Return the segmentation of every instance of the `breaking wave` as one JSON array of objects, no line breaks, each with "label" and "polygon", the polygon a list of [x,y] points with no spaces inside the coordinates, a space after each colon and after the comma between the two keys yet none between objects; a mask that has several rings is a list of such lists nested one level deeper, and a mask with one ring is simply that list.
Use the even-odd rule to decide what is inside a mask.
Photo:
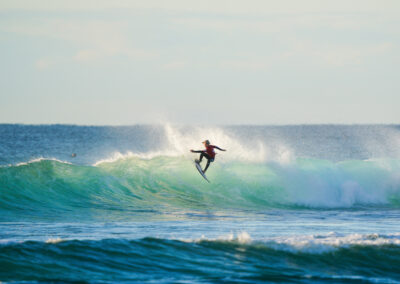
[{"label": "breaking wave", "polygon": [[215,210],[234,209],[253,210],[275,208],[347,208],[361,206],[384,206],[396,208],[400,206],[400,160],[358,160],[338,162],[313,159],[297,159],[289,163],[239,161],[241,160],[213,162],[207,174],[212,183],[206,183],[195,169],[191,160],[183,156],[157,156],[146,158],[131,155],[123,158],[97,163],[93,166],[71,164],[56,160],[41,159],[18,165],[0,168],[0,211],[5,218],[20,214],[38,215],[85,210],[90,214],[97,214],[95,210],[118,211],[162,210],[197,209]]}]

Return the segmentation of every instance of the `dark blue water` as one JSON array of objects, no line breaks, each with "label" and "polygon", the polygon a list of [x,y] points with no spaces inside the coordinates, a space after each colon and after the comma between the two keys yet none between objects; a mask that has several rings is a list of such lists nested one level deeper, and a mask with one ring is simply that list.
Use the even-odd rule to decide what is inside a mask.
[{"label": "dark blue water", "polygon": [[[400,282],[399,266],[400,262],[400,127],[395,125],[338,126],[333,125],[307,126],[183,126],[157,125],[118,127],[103,127],[56,125],[31,126],[27,125],[0,125],[0,282],[37,282],[68,281],[97,282],[190,282],[347,282]],[[194,167],[193,160],[197,157],[188,150],[202,148],[201,141],[206,139],[228,151],[219,153],[206,174],[212,183],[205,182]]]}]

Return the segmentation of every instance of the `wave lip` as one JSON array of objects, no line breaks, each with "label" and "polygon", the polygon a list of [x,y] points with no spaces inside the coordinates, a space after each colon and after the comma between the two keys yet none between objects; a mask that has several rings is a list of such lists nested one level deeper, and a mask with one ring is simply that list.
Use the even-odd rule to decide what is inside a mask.
[{"label": "wave lip", "polygon": [[184,157],[157,156],[147,159],[133,156],[93,166],[76,165],[54,160],[41,159],[20,165],[0,168],[0,210],[4,218],[37,215],[38,219],[43,215],[78,214],[88,216],[115,214],[125,215],[130,212],[165,212],[184,209],[189,210],[263,210],[272,208],[295,209],[309,208],[316,209],[381,207],[396,208],[400,207],[400,160],[388,160],[349,161],[337,163],[323,160],[299,159],[289,164],[283,164],[272,162],[262,164],[240,161],[214,163],[207,174],[212,184],[205,184],[193,166],[192,162]]},{"label": "wave lip", "polygon": [[[399,235],[384,235],[353,235],[338,237],[348,240],[337,246],[335,250],[321,250],[317,251],[298,249],[294,245],[292,251],[280,246],[280,241],[241,241],[240,236],[230,239],[183,241],[166,239],[148,238],[134,240],[118,239],[94,240],[68,240],[45,242],[28,241],[21,243],[12,243],[0,245],[0,280],[5,281],[145,281],[171,282],[176,281],[243,281],[248,282],[271,281],[340,281],[395,282],[400,280],[400,273],[398,269],[400,262],[400,245],[392,240],[399,240]],[[380,242],[368,243],[368,239],[385,239],[387,243]],[[318,236],[304,236],[303,238],[318,239]],[[334,234],[322,237],[333,240]],[[363,243],[356,243],[361,239]]]}]

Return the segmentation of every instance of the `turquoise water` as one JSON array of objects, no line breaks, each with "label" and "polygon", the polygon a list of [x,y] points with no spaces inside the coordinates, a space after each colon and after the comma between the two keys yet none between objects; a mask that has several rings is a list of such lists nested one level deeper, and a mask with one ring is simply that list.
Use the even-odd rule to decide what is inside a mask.
[{"label": "turquoise water", "polygon": [[[400,282],[400,149],[400,129],[396,126],[286,126],[189,127],[157,126],[107,127],[0,125],[0,282],[50,282],[54,281],[111,282],[203,283],[230,282]],[[201,141],[207,138],[229,151],[219,153],[207,173],[211,183],[205,182],[193,166],[195,156],[188,150],[201,148]]]}]

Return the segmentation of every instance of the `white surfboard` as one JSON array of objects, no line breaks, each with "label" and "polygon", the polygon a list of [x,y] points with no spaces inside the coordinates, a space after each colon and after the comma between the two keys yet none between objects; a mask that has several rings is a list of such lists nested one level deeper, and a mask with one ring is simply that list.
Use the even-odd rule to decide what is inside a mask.
[{"label": "white surfboard", "polygon": [[195,161],[195,164],[197,169],[202,176],[206,181],[210,183],[210,182],[207,178],[205,174],[203,172],[201,168],[200,164]]}]

